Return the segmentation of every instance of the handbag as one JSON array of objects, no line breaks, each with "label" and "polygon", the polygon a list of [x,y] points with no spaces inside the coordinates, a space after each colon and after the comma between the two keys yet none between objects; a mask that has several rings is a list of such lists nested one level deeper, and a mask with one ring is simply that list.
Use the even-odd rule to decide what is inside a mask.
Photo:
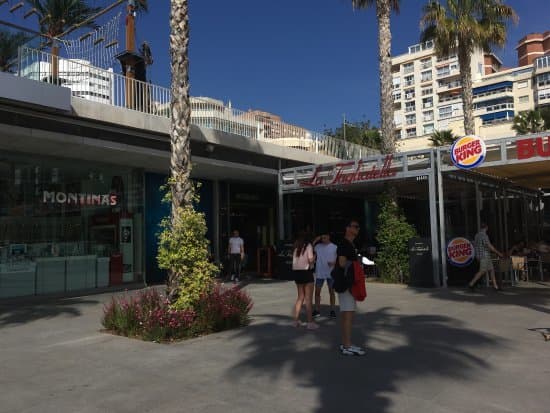
[{"label": "handbag", "polygon": [[353,276],[354,274],[353,284],[351,288],[351,293],[356,301],[364,301],[367,296],[365,277],[364,271],[361,263],[357,260],[353,262]]}]

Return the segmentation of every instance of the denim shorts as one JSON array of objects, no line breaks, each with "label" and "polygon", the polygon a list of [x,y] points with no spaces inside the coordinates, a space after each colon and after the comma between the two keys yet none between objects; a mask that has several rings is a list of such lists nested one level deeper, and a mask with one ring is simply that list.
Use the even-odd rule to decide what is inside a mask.
[{"label": "denim shorts", "polygon": [[330,289],[334,288],[333,287],[334,281],[332,278],[322,279],[324,278],[317,278],[316,277],[315,284],[317,287],[321,287],[323,286],[325,281]]}]

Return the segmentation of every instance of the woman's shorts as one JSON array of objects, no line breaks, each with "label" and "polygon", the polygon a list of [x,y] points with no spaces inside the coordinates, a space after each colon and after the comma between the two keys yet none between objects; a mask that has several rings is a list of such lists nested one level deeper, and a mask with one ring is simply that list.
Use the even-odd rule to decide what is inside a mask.
[{"label": "woman's shorts", "polygon": [[309,270],[294,270],[294,277],[295,283],[299,285],[304,284],[312,283],[314,282],[313,271]]},{"label": "woman's shorts", "polygon": [[349,290],[342,293],[338,293],[339,301],[339,306],[340,312],[352,312],[356,311],[356,301],[354,297],[352,295]]}]

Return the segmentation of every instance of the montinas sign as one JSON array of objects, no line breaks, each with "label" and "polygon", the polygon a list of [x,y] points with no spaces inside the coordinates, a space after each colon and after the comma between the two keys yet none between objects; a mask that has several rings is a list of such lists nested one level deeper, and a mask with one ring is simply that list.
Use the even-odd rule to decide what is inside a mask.
[{"label": "montinas sign", "polygon": [[114,206],[118,204],[117,195],[113,194],[101,194],[79,193],[72,193],[43,191],[42,202],[46,204],[76,205],[85,206]]},{"label": "montinas sign", "polygon": [[391,177],[396,176],[396,171],[392,166],[393,155],[386,156],[382,167],[379,167],[377,162],[366,162],[362,160],[339,163],[332,166],[328,170],[326,166],[318,166],[314,171],[311,177],[300,182],[300,186],[305,187],[333,186],[338,185],[346,185]]}]

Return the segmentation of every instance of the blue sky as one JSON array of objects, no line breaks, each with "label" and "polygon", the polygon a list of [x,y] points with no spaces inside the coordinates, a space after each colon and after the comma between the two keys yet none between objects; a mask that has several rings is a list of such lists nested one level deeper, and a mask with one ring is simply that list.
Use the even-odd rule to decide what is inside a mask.
[{"label": "blue sky", "polygon": [[[378,124],[378,87],[377,32],[374,10],[352,11],[351,0],[280,0],[276,1],[240,0],[190,0],[191,41],[190,46],[190,71],[191,93],[195,96],[208,96],[232,102],[233,106],[245,110],[251,108],[263,110],[280,115],[285,121],[315,130],[336,126],[341,122],[343,112],[349,120],[371,119]],[[150,43],[155,61],[149,76],[153,83],[169,86],[169,0],[150,0],[150,12],[138,18],[138,42],[146,40]],[[508,0],[507,3],[515,8],[520,17],[519,25],[510,29],[508,47],[497,53],[508,67],[516,64],[515,43],[527,33],[550,30],[550,0]],[[419,42],[419,20],[424,0],[404,0],[401,13],[392,19],[392,55],[406,52],[407,46]],[[0,10],[0,18],[7,18],[5,10]]]}]

